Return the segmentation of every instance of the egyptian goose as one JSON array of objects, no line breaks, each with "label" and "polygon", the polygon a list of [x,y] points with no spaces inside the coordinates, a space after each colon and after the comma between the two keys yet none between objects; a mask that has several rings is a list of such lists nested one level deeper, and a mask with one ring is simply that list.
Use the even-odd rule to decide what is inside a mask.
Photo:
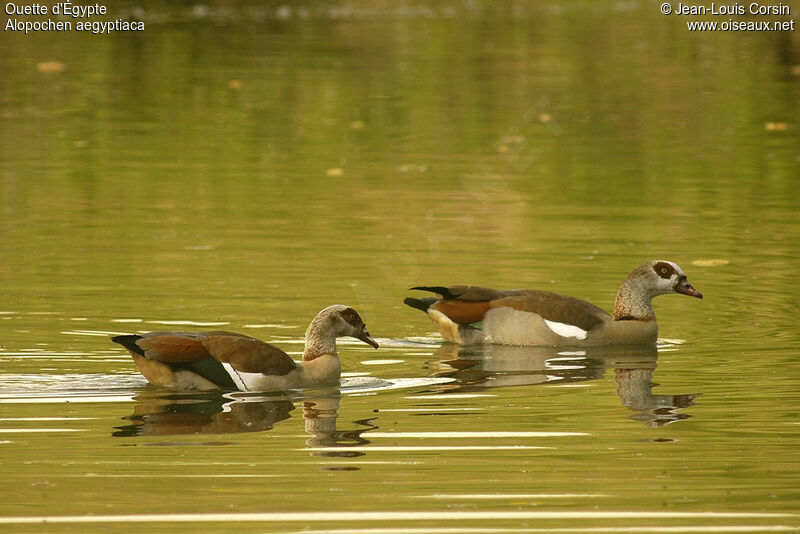
[{"label": "egyptian goose", "polygon": [[222,331],[204,332],[154,332],[113,337],[112,341],[127,348],[140,371],[150,383],[180,389],[223,389],[247,391],[281,391],[336,383],[340,377],[341,366],[336,347],[336,338],[350,335],[378,349],[378,344],[369,334],[363,321],[354,309],[343,305],[333,305],[322,310],[311,322],[305,334],[305,346],[302,362],[296,362],[281,349],[257,339],[241,334]]},{"label": "egyptian goose", "polygon": [[672,261],[654,260],[637,267],[622,283],[616,297],[613,316],[597,306],[582,300],[545,291],[533,290],[497,290],[475,286],[421,287],[410,288],[436,293],[440,298],[404,299],[407,305],[427,312],[444,338],[449,341],[462,344],[480,343],[484,342],[514,345],[588,346],[655,343],[657,339],[657,325],[651,299],[661,294],[676,293],[702,298],[702,294],[692,287],[682,269]]}]

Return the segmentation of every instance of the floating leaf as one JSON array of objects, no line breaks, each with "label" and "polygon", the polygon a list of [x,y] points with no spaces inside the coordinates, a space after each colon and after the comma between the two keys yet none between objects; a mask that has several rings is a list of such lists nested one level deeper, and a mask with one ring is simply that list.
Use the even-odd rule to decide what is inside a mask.
[{"label": "floating leaf", "polygon": [[787,123],[783,122],[767,122],[765,125],[765,129],[768,131],[784,131],[788,129]]},{"label": "floating leaf", "polygon": [[42,73],[51,73],[62,72],[65,68],[64,63],[57,61],[46,61],[37,63],[37,70]]},{"label": "floating leaf", "polygon": [[404,173],[408,173],[412,172],[423,173],[428,171],[428,165],[424,164],[405,164],[398,167],[397,168],[398,171]]},{"label": "floating leaf", "polygon": [[703,267],[714,267],[729,264],[729,261],[724,259],[698,259],[692,261],[692,265]]}]

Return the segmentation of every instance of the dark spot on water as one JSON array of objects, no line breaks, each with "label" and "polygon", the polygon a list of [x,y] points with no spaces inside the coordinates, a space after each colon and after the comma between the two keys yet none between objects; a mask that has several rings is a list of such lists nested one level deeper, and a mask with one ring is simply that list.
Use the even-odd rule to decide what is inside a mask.
[{"label": "dark spot on water", "polygon": [[324,467],[320,468],[320,470],[325,471],[357,471],[361,470],[360,468],[352,466],[327,466],[329,467]]},{"label": "dark spot on water", "polygon": [[235,445],[235,442],[230,442],[219,441],[215,442],[160,442],[143,444],[143,446],[224,446]]},{"label": "dark spot on water", "polygon": [[411,414],[412,417],[421,416],[471,416],[475,414],[475,412],[465,413],[441,412],[430,412],[426,413],[419,413]]},{"label": "dark spot on water", "polygon": [[363,456],[365,455],[365,453],[356,451],[348,451],[345,450],[341,451],[326,451],[312,452],[312,456],[324,457],[341,458],[353,458]]}]

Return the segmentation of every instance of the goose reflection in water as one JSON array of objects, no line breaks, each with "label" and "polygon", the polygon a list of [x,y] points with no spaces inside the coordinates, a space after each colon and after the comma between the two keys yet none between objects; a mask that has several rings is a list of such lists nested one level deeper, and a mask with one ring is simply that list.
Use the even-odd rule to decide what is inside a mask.
[{"label": "goose reflection in water", "polygon": [[234,398],[222,392],[195,392],[182,394],[164,390],[143,392],[135,398],[137,403],[131,416],[124,417],[132,423],[118,428],[112,435],[118,437],[145,436],[161,436],[195,434],[226,434],[271,430],[276,423],[288,419],[295,408],[294,403],[285,398],[273,398],[269,399],[249,397]]},{"label": "goose reflection in water", "polygon": [[568,384],[600,379],[611,369],[617,385],[617,393],[623,405],[636,413],[631,418],[656,428],[691,416],[675,411],[694,405],[693,399],[699,394],[657,395],[651,391],[657,385],[652,380],[657,363],[658,351],[656,346],[634,346],[590,347],[574,350],[552,347],[527,347],[496,345],[466,346],[447,344],[441,346],[434,355],[438,358],[428,364],[434,376],[455,378],[454,382],[436,386],[437,391],[478,391],[497,387],[548,384]]},{"label": "goose reflection in water", "polygon": [[[194,434],[228,434],[271,430],[277,423],[290,418],[297,404],[287,397],[269,397],[213,392],[179,394],[162,391],[145,392],[136,398],[137,403],[131,416],[124,417],[132,423],[117,428],[112,436],[119,437],[146,436],[164,436]],[[306,432],[311,436],[306,442],[315,456],[341,457],[362,456],[364,452],[348,451],[347,447],[366,445],[371,441],[361,437],[361,433],[378,428],[369,420],[355,421],[364,428],[338,431],[337,424],[340,397],[334,395],[300,400]],[[342,447],[341,451],[313,451],[314,448],[331,448]]]},{"label": "goose reflection in water", "polygon": [[[363,428],[351,430],[337,430],[338,409],[340,401],[340,397],[329,397],[303,400],[303,415],[306,432],[312,436],[305,443],[312,449],[312,456],[333,457],[353,457],[362,456],[366,453],[346,449],[350,447],[368,445],[371,441],[362,437],[362,433],[379,428],[372,424],[372,419],[356,420],[355,424],[362,426]],[[314,448],[323,448],[327,450],[313,451]],[[340,450],[328,450],[331,448],[340,448]]]}]

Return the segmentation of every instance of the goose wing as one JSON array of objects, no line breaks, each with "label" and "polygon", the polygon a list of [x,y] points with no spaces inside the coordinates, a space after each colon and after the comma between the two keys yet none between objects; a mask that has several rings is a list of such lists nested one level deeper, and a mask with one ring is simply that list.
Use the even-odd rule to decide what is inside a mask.
[{"label": "goose wing", "polygon": [[[239,372],[285,375],[295,369],[297,365],[291,357],[279,348],[260,340],[241,334],[223,331],[203,332],[177,332],[152,332],[138,336],[134,341],[137,352],[146,357],[172,366],[197,363],[203,360],[212,359],[222,364],[228,364]],[[128,348],[134,350],[129,344],[124,344]]]},{"label": "goose wing", "polygon": [[428,291],[437,294],[443,300],[455,300],[475,302],[485,301],[489,301],[510,296],[514,296],[522,294],[530,290],[500,290],[478,286],[466,285],[455,285],[453,286],[419,286],[410,288],[413,290],[419,290]]},{"label": "goose wing", "polygon": [[499,290],[477,286],[455,285],[453,286],[418,286],[410,289],[415,290],[421,290],[435,293],[439,298],[430,297],[421,299],[407,298],[403,301],[410,306],[425,311],[431,309],[441,312],[453,321],[460,324],[469,324],[482,321],[485,313],[491,309],[490,301],[523,294],[527,290]]},{"label": "goose wing", "polygon": [[275,346],[255,338],[238,334],[223,332],[209,332],[202,343],[214,359],[230,365],[239,372],[252,373],[261,373],[267,375],[285,375],[297,368],[297,364],[287,353]]},{"label": "goose wing", "polygon": [[534,313],[546,320],[567,325],[575,326],[587,332],[593,328],[611,318],[610,314],[597,306],[585,301],[576,298],[545,291],[533,290],[524,290],[523,294],[493,300],[489,303],[491,308],[496,308],[506,306],[522,311]]},{"label": "goose wing", "polygon": [[611,317],[605,310],[583,300],[546,291],[525,289],[500,290],[478,286],[456,285],[454,286],[419,286],[410,289],[424,290],[437,294],[441,299],[408,299],[423,305],[406,304],[423,309],[433,309],[442,313],[455,322],[461,324],[468,324],[481,321],[486,313],[491,309],[506,306],[523,311],[534,313],[549,321],[575,326],[587,331]]}]

